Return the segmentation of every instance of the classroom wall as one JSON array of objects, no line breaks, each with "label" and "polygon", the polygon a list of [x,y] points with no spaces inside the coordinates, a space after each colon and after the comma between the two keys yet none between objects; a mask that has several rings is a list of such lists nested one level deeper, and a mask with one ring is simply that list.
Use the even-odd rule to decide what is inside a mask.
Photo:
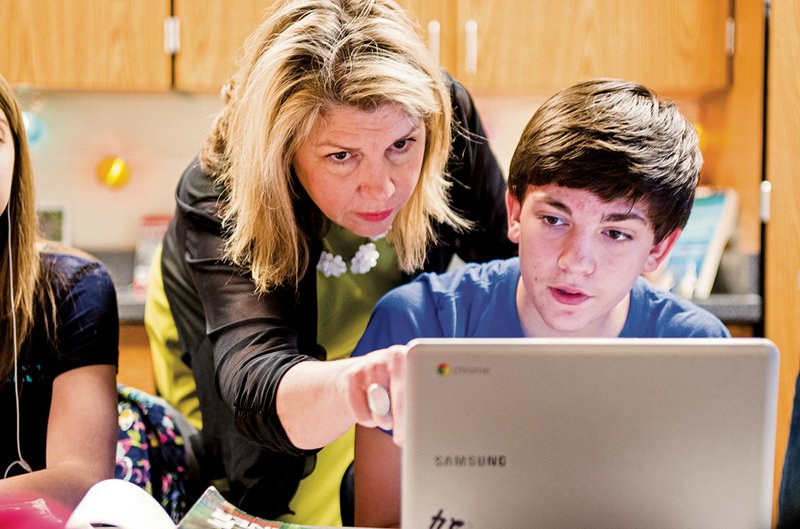
[{"label": "classroom wall", "polygon": [[[64,205],[70,218],[71,243],[78,247],[96,250],[126,250],[135,248],[142,216],[172,214],[174,207],[173,192],[181,172],[198,150],[221,104],[216,96],[178,94],[127,94],[44,92],[35,93],[19,91],[25,109],[34,111],[42,126],[41,138],[31,148],[39,203]],[[541,102],[540,98],[485,98],[477,102],[494,149],[505,172],[523,126]],[[125,186],[114,190],[97,179],[97,165],[108,155],[119,156],[128,162],[129,180]]]}]

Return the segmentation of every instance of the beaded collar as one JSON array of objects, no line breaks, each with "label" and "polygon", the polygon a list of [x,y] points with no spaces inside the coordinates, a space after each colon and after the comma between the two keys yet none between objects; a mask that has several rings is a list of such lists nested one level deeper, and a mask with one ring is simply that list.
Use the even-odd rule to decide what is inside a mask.
[{"label": "beaded collar", "polygon": [[[365,243],[360,245],[354,255],[350,260],[350,272],[354,274],[366,274],[376,266],[380,255],[374,242],[382,238],[382,235],[374,238],[370,238],[370,242]],[[347,271],[347,266],[342,256],[337,254],[323,250],[321,254],[316,268],[326,277],[339,277]]]}]

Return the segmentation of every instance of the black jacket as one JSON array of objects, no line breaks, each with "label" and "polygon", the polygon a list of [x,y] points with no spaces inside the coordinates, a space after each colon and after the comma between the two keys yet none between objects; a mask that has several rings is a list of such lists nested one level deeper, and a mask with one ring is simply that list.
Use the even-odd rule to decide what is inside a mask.
[{"label": "black jacket", "polygon": [[[279,288],[266,295],[256,296],[249,272],[221,260],[224,243],[218,211],[222,192],[201,169],[196,158],[183,173],[176,192],[176,212],[164,240],[162,258],[163,285],[178,332],[181,348],[194,373],[203,420],[202,442],[208,457],[204,461],[220,461],[231,486],[230,499],[247,512],[271,519],[289,512],[288,505],[301,478],[313,469],[315,451],[299,450],[291,444],[276,414],[277,385],[287,370],[300,361],[325,359],[325,351],[317,342],[317,310],[316,269],[311,265],[298,287]],[[450,204],[477,227],[465,235],[443,225],[436,226],[438,244],[430,246],[424,271],[444,272],[455,253],[464,261],[482,261],[514,255],[517,247],[507,240],[506,187],[501,171],[485,140],[485,132],[469,95],[461,85],[449,78],[455,119],[471,136],[456,135],[448,168],[453,181]],[[296,214],[311,242],[309,263],[316,263],[322,250],[325,222],[320,212],[307,196],[300,196],[295,204]]]}]

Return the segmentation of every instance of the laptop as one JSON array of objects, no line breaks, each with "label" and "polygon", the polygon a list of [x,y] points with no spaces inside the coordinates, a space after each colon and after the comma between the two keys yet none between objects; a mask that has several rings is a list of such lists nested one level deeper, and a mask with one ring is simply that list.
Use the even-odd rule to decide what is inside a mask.
[{"label": "laptop", "polygon": [[406,366],[406,433],[402,464],[401,526],[405,529],[586,528],[690,529],[695,528],[756,529],[771,528],[773,475],[779,356],[770,340],[754,338],[723,339],[421,339],[411,341]]}]

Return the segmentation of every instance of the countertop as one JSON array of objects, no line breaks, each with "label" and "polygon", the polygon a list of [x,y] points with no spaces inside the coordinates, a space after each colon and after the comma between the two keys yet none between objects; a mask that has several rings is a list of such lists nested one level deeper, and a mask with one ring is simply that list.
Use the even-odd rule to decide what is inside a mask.
[{"label": "countertop", "polygon": [[134,252],[125,250],[90,250],[85,250],[105,264],[112,278],[116,289],[119,317],[121,323],[128,324],[143,324],[144,314],[145,293],[140,291],[134,291],[132,285],[134,262]]},{"label": "countertop", "polygon": [[[736,286],[724,277],[726,271],[730,280],[732,266],[722,266],[719,279],[715,284],[715,290],[728,287],[737,287],[736,290],[745,289],[744,293],[712,292],[708,299],[692,299],[693,302],[714,314],[727,324],[741,324],[752,325],[760,323],[763,317],[762,298],[759,294],[746,291],[749,287],[753,287],[756,282],[752,279],[755,260],[750,258],[742,259],[728,259],[730,263],[736,262]],[[142,324],[144,317],[145,293],[133,290],[131,285],[133,274],[133,251],[89,251],[107,265],[117,288],[117,297],[120,322],[128,324]]]},{"label": "countertop", "polygon": [[753,325],[761,322],[763,317],[762,298],[759,294],[749,293],[751,294],[711,294],[708,299],[703,300],[693,299],[694,303],[707,310],[715,315],[726,324],[744,324]]},{"label": "countertop", "polygon": [[[747,324],[751,325],[759,323],[762,318],[762,297],[756,294],[713,294],[706,300],[691,300],[696,304],[714,314],[726,324]],[[129,288],[118,288],[117,297],[120,322],[130,324],[138,324],[143,323],[145,295],[134,291]]]},{"label": "countertop", "polygon": [[141,292],[132,290],[129,286],[122,288],[117,288],[117,298],[119,317],[120,323],[131,324],[143,324],[144,314],[145,294]]}]

